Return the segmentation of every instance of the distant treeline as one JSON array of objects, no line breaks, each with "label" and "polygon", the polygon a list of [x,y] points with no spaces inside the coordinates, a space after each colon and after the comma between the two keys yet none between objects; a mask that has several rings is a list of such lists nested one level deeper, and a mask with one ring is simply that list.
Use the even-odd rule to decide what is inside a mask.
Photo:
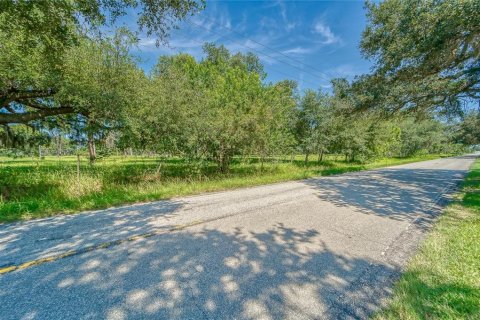
[{"label": "distant treeline", "polygon": [[333,79],[331,89],[325,91],[299,90],[294,80],[269,83],[259,57],[251,53],[231,53],[224,46],[205,43],[203,58],[199,60],[187,54],[160,57],[155,67],[148,74],[139,67],[138,58],[130,54],[139,41],[137,31],[116,25],[116,18],[134,10],[138,19],[138,26],[161,45],[168,40],[169,31],[181,21],[203,9],[205,4],[202,0],[68,1],[3,1],[0,5],[0,144],[2,154],[25,155],[88,153],[92,164],[100,153],[150,154],[161,156],[176,156],[199,162],[206,160],[216,162],[220,171],[227,171],[234,157],[253,155],[261,159],[281,155],[305,154],[305,161],[313,154],[320,159],[327,154],[341,155],[350,161],[363,161],[377,157],[408,156],[418,153],[460,152],[466,147],[479,144],[480,117],[477,112],[465,112],[463,106],[480,100],[479,1],[386,1],[366,3],[367,24],[360,43],[361,53],[373,62],[372,72],[349,81],[345,79]]},{"label": "distant treeline", "polygon": [[[350,85],[344,78],[332,81],[333,92],[307,90],[299,93],[293,81],[264,83],[265,72],[257,57],[252,54],[230,53],[225,47],[205,44],[205,57],[199,61],[187,54],[161,57],[151,74],[146,75],[132,62],[127,50],[123,50],[125,63],[117,67],[116,76],[97,84],[89,82],[92,87],[85,95],[102,95],[111,92],[103,90],[111,85],[114,97],[96,105],[99,110],[92,108],[87,115],[80,114],[66,115],[49,121],[34,122],[31,126],[17,125],[4,126],[0,132],[0,140],[3,155],[69,155],[87,151],[93,163],[98,155],[117,154],[163,156],[176,156],[198,161],[207,160],[216,162],[221,171],[226,171],[235,156],[254,156],[264,159],[274,156],[304,154],[306,162],[311,154],[321,159],[328,154],[339,155],[350,161],[363,161],[385,157],[406,157],[421,153],[457,153],[475,142],[473,138],[469,140],[469,133],[477,127],[479,116],[473,113],[462,121],[448,122],[432,114],[387,116],[376,110],[358,111],[348,94]],[[89,50],[98,51],[105,61],[111,56],[89,42],[75,58],[90,56]],[[107,66],[103,72],[107,73],[113,66]]]}]

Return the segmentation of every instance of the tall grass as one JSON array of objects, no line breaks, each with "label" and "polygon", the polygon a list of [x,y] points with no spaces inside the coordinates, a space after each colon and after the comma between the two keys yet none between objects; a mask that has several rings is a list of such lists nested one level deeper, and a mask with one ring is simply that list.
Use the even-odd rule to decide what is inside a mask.
[{"label": "tall grass", "polygon": [[49,216],[55,214],[71,213],[83,210],[103,208],[128,203],[149,201],[209,191],[215,191],[263,184],[360,170],[436,158],[438,154],[411,158],[395,158],[383,159],[364,164],[340,161],[330,156],[320,163],[316,161],[304,162],[300,156],[294,159],[271,159],[263,165],[255,158],[235,160],[228,174],[220,174],[213,163],[204,163],[200,165],[178,158],[160,159],[141,157],[110,157],[99,160],[95,165],[89,165],[86,158],[81,158],[80,169],[80,179],[77,178],[77,157],[18,158],[0,158],[0,222],[5,222]]}]

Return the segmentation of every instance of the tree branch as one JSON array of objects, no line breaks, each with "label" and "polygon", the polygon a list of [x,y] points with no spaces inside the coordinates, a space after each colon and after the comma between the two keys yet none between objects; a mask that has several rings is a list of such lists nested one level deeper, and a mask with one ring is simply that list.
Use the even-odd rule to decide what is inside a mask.
[{"label": "tree branch", "polygon": [[69,114],[75,112],[74,108],[70,107],[60,107],[56,108],[42,109],[35,112],[13,113],[14,114],[8,113],[0,113],[0,125],[4,124],[17,123],[27,123],[34,120],[42,119],[49,116],[54,116],[64,114]]},{"label": "tree branch", "polygon": [[30,100],[17,100],[15,101],[26,106],[36,109],[44,110],[46,109],[50,109],[53,107],[43,105],[43,104],[36,102],[38,101]]},{"label": "tree branch", "polygon": [[0,93],[0,107],[4,107],[14,101],[19,100],[38,98],[42,98],[49,97],[55,94],[55,90],[51,89],[39,90],[20,90],[16,88],[12,87],[3,92]]},{"label": "tree branch", "polygon": [[16,113],[14,109],[9,105],[4,106],[2,107],[5,108],[8,112],[12,113]]}]

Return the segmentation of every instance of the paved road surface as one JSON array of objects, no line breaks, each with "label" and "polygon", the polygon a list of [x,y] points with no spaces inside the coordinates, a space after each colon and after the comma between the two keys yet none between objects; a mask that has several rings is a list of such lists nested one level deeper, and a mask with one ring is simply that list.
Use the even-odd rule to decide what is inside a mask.
[{"label": "paved road surface", "polygon": [[[198,319],[310,319],[365,318],[380,306],[391,291],[391,286],[453,188],[463,177],[474,160],[473,155],[391,167],[385,169],[249,188],[124,207],[0,226],[0,267],[17,266],[34,260],[58,256],[66,252],[81,252],[70,256],[0,275],[0,319],[118,319],[161,318]],[[130,241],[117,241],[108,247],[88,251],[84,249],[142,234],[151,236]]]}]

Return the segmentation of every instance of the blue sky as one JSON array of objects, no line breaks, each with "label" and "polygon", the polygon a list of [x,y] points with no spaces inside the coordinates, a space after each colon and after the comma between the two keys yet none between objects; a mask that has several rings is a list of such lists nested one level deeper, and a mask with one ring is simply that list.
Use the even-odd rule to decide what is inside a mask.
[{"label": "blue sky", "polygon": [[329,90],[330,86],[329,79],[336,77],[344,77],[351,79],[356,75],[368,72],[371,64],[361,56],[358,46],[366,22],[363,1],[207,1],[206,9],[193,17],[187,22],[180,24],[180,29],[172,31],[168,46],[155,46],[155,39],[140,35],[139,47],[133,52],[141,58],[141,66],[147,71],[154,65],[160,55],[186,52],[198,58],[202,57],[202,44],[207,41],[225,45],[232,52],[244,52],[251,51],[259,56],[268,74],[267,81],[276,81],[284,79],[291,79],[297,81],[300,89],[308,88]]}]

